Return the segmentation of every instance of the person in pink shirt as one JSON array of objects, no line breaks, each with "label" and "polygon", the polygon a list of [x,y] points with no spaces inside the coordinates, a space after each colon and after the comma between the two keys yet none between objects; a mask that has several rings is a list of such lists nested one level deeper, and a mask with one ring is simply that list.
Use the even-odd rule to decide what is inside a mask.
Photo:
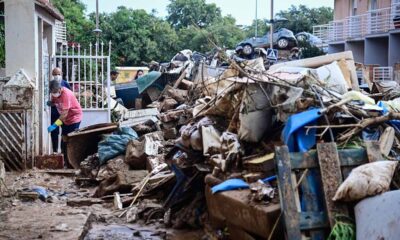
[{"label": "person in pink shirt", "polygon": [[60,116],[52,125],[48,127],[48,131],[50,132],[54,131],[57,127],[61,126],[62,134],[63,138],[62,139],[61,145],[64,156],[65,162],[68,163],[68,159],[66,155],[66,148],[64,138],[66,136],[70,133],[78,129],[80,125],[82,118],[82,109],[80,105],[73,92],[67,88],[61,86],[60,81],[52,80],[49,85],[51,96],[51,105],[55,106]]}]

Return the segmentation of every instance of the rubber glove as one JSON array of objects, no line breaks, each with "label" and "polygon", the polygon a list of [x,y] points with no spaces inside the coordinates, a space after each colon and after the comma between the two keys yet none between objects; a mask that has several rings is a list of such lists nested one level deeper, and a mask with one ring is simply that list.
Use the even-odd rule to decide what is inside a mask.
[{"label": "rubber glove", "polygon": [[53,124],[48,127],[48,132],[52,132],[53,131],[63,124],[61,120],[59,119],[57,119]]}]

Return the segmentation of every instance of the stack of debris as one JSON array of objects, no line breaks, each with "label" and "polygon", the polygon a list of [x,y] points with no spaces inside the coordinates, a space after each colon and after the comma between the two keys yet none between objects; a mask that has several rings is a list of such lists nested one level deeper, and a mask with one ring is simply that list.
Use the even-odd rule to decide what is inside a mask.
[{"label": "stack of debris", "polygon": [[[228,234],[235,239],[251,239],[250,236],[281,238],[284,232],[279,220],[283,214],[287,236],[292,239],[294,229],[310,231],[315,235],[329,233],[326,222],[335,230],[340,221],[332,220],[331,214],[332,206],[337,205],[342,209],[351,206],[336,201],[345,200],[357,201],[365,197],[388,191],[400,155],[400,112],[400,101],[397,94],[371,95],[366,92],[360,92],[352,52],[346,52],[274,65],[266,72],[262,59],[249,60],[237,62],[227,58],[230,67],[215,69],[200,61],[193,65],[181,65],[178,78],[171,81],[160,91],[153,91],[150,83],[143,90],[152,101],[145,109],[128,111],[122,116],[119,131],[104,136],[98,144],[98,153],[90,156],[80,163],[82,179],[88,179],[99,184],[94,197],[103,198],[113,196],[119,217],[124,216],[129,223],[142,219],[148,223],[159,221],[176,228],[205,226],[207,218],[212,226],[221,229],[228,227],[228,233],[212,231],[223,235]],[[296,213],[302,210],[313,210],[318,213],[322,233],[305,227],[303,222],[291,223],[289,212],[294,209]],[[323,144],[334,142],[341,149],[363,151],[357,164],[348,159],[343,160],[344,153],[329,155]],[[342,176],[340,166],[356,166],[362,164],[340,186]],[[286,190],[290,192],[301,187],[298,204],[291,205]],[[325,181],[325,174],[338,169],[340,173],[337,177],[340,181]],[[288,177],[296,180],[289,188],[284,184]],[[290,164],[285,169],[284,162],[289,161],[298,172],[291,172]],[[380,161],[371,167],[367,162],[373,158]],[[322,174],[323,192],[318,193],[318,184],[321,180]],[[318,204],[310,208],[310,195]],[[316,171],[315,166],[326,166],[325,171]],[[365,185],[360,189],[357,185],[361,180]],[[330,161],[335,155],[340,163]],[[310,165],[317,154],[318,158],[314,165]],[[380,82],[371,87],[384,87]],[[380,167],[383,171],[374,171],[374,167]],[[391,93],[400,87],[395,84]],[[375,145],[365,141],[376,141]],[[371,145],[377,147],[371,152]],[[348,177],[350,171],[342,175]]]}]

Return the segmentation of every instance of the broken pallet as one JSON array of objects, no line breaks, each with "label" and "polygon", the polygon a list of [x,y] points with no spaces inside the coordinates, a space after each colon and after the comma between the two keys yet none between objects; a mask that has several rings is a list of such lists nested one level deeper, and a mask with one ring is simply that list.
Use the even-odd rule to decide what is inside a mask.
[{"label": "broken pallet", "polygon": [[[335,216],[340,215],[349,215],[347,206],[333,201],[332,199],[337,189],[353,168],[366,163],[376,161],[377,155],[370,154],[378,143],[374,142],[366,143],[366,148],[337,150],[336,143],[321,143],[317,145],[317,150],[311,150],[305,153],[290,153],[287,146],[275,147],[275,160],[277,165],[279,190],[280,198],[287,238],[293,240],[301,239],[306,233],[313,239],[326,239],[329,231],[335,223]],[[298,183],[298,176],[302,174],[295,174],[307,171],[303,180]]]}]

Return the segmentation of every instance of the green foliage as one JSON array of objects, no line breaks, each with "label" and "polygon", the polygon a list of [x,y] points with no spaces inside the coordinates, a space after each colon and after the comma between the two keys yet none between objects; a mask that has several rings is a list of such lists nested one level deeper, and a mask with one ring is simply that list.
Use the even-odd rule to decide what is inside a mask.
[{"label": "green foliage", "polygon": [[[140,65],[141,61],[149,61],[155,59],[159,61],[164,61],[169,60],[177,51],[176,43],[178,42],[178,38],[175,32],[168,23],[154,16],[147,13],[143,10],[135,10],[120,6],[115,13],[103,14],[99,17],[100,27],[102,30],[101,39],[112,42],[112,59],[115,64],[128,66],[135,65]],[[93,13],[90,18],[93,22],[95,17]]]},{"label": "green foliage", "polygon": [[[269,25],[266,25],[266,19],[258,19],[257,24],[258,24],[257,28],[258,32],[258,37],[266,35],[270,28]],[[255,35],[256,22],[254,19],[251,26],[245,26],[244,30],[246,38],[254,37]]]},{"label": "green foliage", "polygon": [[236,20],[231,16],[226,16],[221,19],[221,21],[215,23],[205,28],[199,28],[194,26],[190,26],[183,28],[178,31],[180,49],[190,49],[194,51],[205,52],[209,52],[216,47],[210,42],[216,43],[215,44],[220,47],[231,48],[235,48],[236,44],[245,38],[244,32],[240,28],[236,26]]},{"label": "green foliage", "polygon": [[300,41],[299,43],[298,41],[298,46],[301,50],[301,57],[302,59],[315,57],[318,56],[325,55],[325,53],[319,48],[313,45],[306,41]]},{"label": "green foliage", "polygon": [[[238,27],[235,20],[232,16],[222,17],[220,8],[213,4],[209,4],[204,0],[170,0],[170,4],[167,6],[168,14],[165,21],[157,16],[155,11],[148,13],[143,10],[139,10],[122,7],[111,13],[100,13],[99,18],[99,26],[102,31],[100,38],[105,43],[112,42],[111,61],[113,66],[117,65],[122,66],[142,65],[142,61],[169,61],[177,51],[184,49],[190,49],[194,51],[205,52],[212,50],[215,46],[208,41],[211,40],[220,47],[235,48],[236,44],[246,38],[254,36],[255,22],[250,26],[242,28]],[[93,12],[87,17],[85,13],[86,7],[81,0],[50,0],[64,16],[67,23],[67,38],[69,42],[78,42],[85,48],[96,40],[93,31],[95,27],[95,16]],[[284,26],[295,31],[311,31],[312,25],[322,24],[332,19],[332,9],[326,8],[310,9],[304,6],[292,7],[287,11],[282,11],[277,15],[291,20]],[[258,36],[265,35],[269,28],[261,18],[258,22]],[[321,54],[311,47],[304,47],[306,56]],[[1,48],[0,50],[0,64],[1,62]]]},{"label": "green foliage", "polygon": [[285,11],[281,11],[275,15],[278,17],[288,19],[288,21],[281,23],[276,24],[279,27],[284,27],[292,30],[295,34],[304,31],[308,32],[312,32],[312,27],[316,25],[325,24],[332,20],[333,20],[333,9],[329,7],[311,8],[306,7],[308,6],[302,5],[297,6],[292,5],[289,9]]},{"label": "green foliage", "polygon": [[194,24],[201,28],[204,28],[221,19],[221,10],[214,4],[208,4],[203,0],[170,0],[170,3],[167,7],[168,14],[167,21],[171,23],[174,28],[178,29],[188,27]]},{"label": "green foliage", "polygon": [[89,20],[85,17],[85,13],[86,7],[80,0],[51,0],[52,4],[59,9],[60,12],[64,15],[67,27],[67,38],[69,42],[77,42],[83,45],[88,44],[93,41],[94,41],[95,37],[92,31],[94,30],[95,26],[94,22]]}]

